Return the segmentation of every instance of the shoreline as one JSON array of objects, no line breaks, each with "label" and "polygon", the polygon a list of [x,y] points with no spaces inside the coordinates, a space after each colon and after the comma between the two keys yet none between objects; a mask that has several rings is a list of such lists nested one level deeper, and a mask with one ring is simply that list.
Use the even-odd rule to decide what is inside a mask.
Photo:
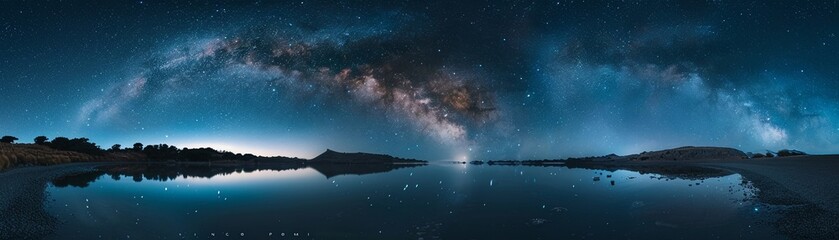
[{"label": "shoreline", "polygon": [[21,167],[0,172],[0,212],[3,217],[0,220],[0,239],[41,239],[52,233],[58,223],[57,219],[46,212],[44,205],[48,197],[46,190],[47,185],[52,179],[65,175],[93,171],[95,167],[110,164],[106,162],[91,162],[87,163],[73,163],[44,166]]},{"label": "shoreline", "polygon": [[767,205],[781,207],[778,212],[780,217],[772,223],[778,232],[791,239],[839,239],[839,200],[839,178],[833,177],[839,169],[839,155],[807,155],[797,156],[754,159],[728,160],[664,161],[639,162],[635,161],[594,161],[566,162],[566,167],[604,170],[608,171],[625,170],[658,174],[669,177],[693,179],[712,178],[728,173],[735,173],[740,175],[758,189],[757,201]]},{"label": "shoreline", "polygon": [[759,202],[770,205],[786,207],[780,211],[780,218],[774,222],[775,228],[781,233],[792,239],[839,239],[839,204],[839,179],[833,177],[839,169],[839,155],[818,155],[816,156],[801,156],[743,161],[705,163],[705,166],[723,168],[739,174],[749,181],[759,190],[757,196]]}]

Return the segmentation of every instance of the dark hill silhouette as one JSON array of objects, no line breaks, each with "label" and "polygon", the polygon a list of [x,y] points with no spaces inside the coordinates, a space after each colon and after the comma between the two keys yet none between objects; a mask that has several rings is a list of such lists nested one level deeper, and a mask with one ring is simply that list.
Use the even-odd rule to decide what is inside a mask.
[{"label": "dark hill silhouette", "polygon": [[[733,160],[748,159],[747,155],[743,152],[737,149],[722,147],[700,147],[687,146],[677,148],[654,151],[646,151],[641,153],[628,155],[624,156],[620,156],[613,154],[598,157],[570,158],[564,160],[568,165],[577,163],[598,162],[632,163],[641,162],[670,162],[693,161],[722,160]],[[552,161],[563,161],[561,160],[549,160]]]},{"label": "dark hill silhouette", "polygon": [[383,164],[406,163],[427,163],[424,161],[413,159],[408,159],[395,157],[383,154],[360,153],[345,153],[334,151],[328,148],[325,152],[314,158],[308,161],[308,163],[318,164],[319,163],[346,164]]},{"label": "dark hill silhouette", "polygon": [[730,175],[732,172],[714,168],[710,168],[690,165],[691,162],[726,162],[747,159],[747,155],[743,152],[737,149],[722,147],[699,147],[687,146],[677,148],[645,152],[623,156],[619,156],[612,154],[606,156],[585,158],[569,159],[565,160],[565,166],[569,168],[578,168],[604,170],[613,171],[621,169],[626,170],[637,171],[641,173],[654,173],[671,178],[696,179],[702,179]]},{"label": "dark hill silhouette", "polygon": [[737,149],[722,147],[699,147],[688,146],[657,151],[645,152],[638,154],[624,156],[634,161],[685,161],[708,160],[733,160],[746,159],[747,155],[743,152]]}]

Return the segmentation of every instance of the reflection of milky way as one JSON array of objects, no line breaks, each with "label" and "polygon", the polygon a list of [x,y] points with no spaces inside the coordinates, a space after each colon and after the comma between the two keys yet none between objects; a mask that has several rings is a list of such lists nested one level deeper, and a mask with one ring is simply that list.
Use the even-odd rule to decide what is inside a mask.
[{"label": "reflection of milky way", "polygon": [[322,94],[334,98],[345,99],[368,108],[382,111],[385,115],[408,120],[416,129],[442,142],[461,143],[467,140],[467,130],[469,126],[496,119],[493,95],[483,90],[477,80],[440,66],[432,66],[410,60],[412,53],[405,49],[388,49],[387,37],[376,33],[354,39],[343,39],[348,33],[333,35],[322,33],[311,33],[305,36],[284,33],[285,31],[262,28],[245,31],[226,37],[193,42],[154,57],[148,61],[146,70],[123,85],[114,89],[104,97],[88,102],[82,110],[80,120],[112,121],[118,113],[126,111],[127,106],[143,103],[149,99],[169,98],[173,95],[199,94],[178,90],[183,88],[194,89],[202,85],[214,85],[221,87],[245,88],[255,83],[271,86],[291,94]]}]

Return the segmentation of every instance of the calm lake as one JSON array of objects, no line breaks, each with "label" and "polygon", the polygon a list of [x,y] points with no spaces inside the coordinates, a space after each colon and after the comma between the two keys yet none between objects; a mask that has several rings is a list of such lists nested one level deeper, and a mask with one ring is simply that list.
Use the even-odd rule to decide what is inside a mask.
[{"label": "calm lake", "polygon": [[98,172],[58,178],[48,186],[47,210],[62,222],[54,235],[54,239],[267,239],[585,239],[697,239],[736,238],[757,239],[776,238],[772,226],[766,221],[770,214],[753,199],[755,191],[737,174],[699,180],[678,179],[623,170],[614,172],[560,167],[500,166],[457,164],[432,164],[427,166],[405,167],[395,169],[376,167],[345,170],[341,167],[299,168],[284,167],[258,168],[127,166],[110,167]]}]

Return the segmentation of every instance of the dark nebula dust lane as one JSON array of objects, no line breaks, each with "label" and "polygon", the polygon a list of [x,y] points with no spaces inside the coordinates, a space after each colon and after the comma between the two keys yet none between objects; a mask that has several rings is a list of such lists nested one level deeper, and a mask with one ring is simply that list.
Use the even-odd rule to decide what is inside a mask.
[{"label": "dark nebula dust lane", "polygon": [[259,154],[310,157],[327,148],[385,153],[425,159],[554,158],[615,153],[622,154],[687,145],[727,146],[755,152],[792,148],[814,153],[839,152],[839,86],[837,26],[837,3],[748,3],[713,1],[689,4],[674,2],[526,2],[522,1],[428,2],[353,1],[339,2],[200,2],[156,3],[142,1],[117,3],[4,3],[2,31],[1,105],[0,130],[24,139],[36,136],[85,136],[100,144],[167,143],[182,146],[209,146]]}]

